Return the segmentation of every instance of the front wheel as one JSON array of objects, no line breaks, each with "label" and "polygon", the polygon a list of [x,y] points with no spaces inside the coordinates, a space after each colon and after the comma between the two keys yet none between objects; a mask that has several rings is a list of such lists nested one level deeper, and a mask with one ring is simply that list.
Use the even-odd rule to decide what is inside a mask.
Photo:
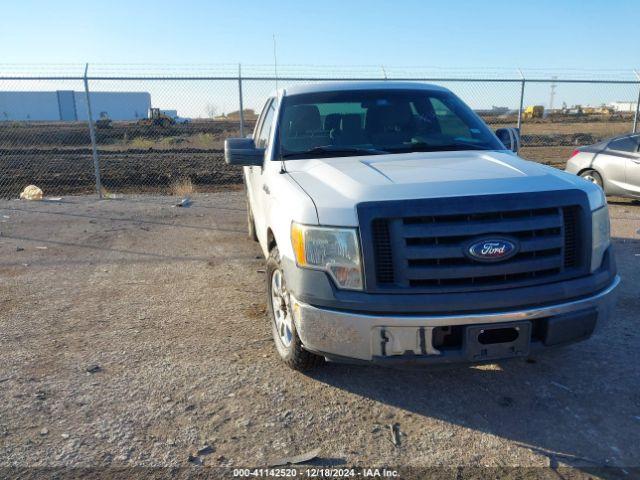
[{"label": "front wheel", "polygon": [[322,364],[324,360],[321,356],[316,355],[305,350],[297,333],[291,309],[291,303],[284,276],[277,247],[273,248],[267,261],[267,280],[268,310],[272,326],[272,331],[276,348],[283,361],[291,368],[302,371],[309,370]]},{"label": "front wheel", "polygon": [[593,183],[597,185],[601,188],[603,189],[604,188],[602,176],[596,171],[594,170],[587,170],[579,174],[584,179]]}]

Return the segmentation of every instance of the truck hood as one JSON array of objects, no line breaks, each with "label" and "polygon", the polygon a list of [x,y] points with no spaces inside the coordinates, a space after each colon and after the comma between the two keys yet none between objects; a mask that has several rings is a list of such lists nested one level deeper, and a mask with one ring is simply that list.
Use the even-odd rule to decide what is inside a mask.
[{"label": "truck hood", "polygon": [[578,177],[538,163],[523,160],[511,152],[501,151],[461,151],[457,152],[435,152],[346,157],[322,159],[292,160],[286,162],[286,171],[307,193],[316,204],[319,224],[357,226],[356,205],[360,202],[451,197],[560,190],[578,188],[588,192],[593,209],[602,203],[602,194],[598,188]]}]

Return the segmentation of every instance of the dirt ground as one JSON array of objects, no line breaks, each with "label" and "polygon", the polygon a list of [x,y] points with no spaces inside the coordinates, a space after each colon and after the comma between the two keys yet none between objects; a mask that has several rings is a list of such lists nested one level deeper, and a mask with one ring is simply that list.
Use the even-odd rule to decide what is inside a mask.
[{"label": "dirt ground", "polygon": [[[203,191],[242,183],[242,177],[238,170],[225,165],[223,151],[225,138],[239,136],[238,122],[205,120],[163,128],[141,126],[134,122],[114,122],[112,128],[96,129],[101,181],[102,185],[109,193],[125,193],[133,190],[160,193],[170,192],[172,183],[187,177]],[[0,122],[0,198],[15,198],[27,184],[36,184],[52,195],[86,194],[95,192],[95,176],[90,139],[87,124],[82,122],[20,123]],[[253,129],[253,122],[247,121],[247,129]]]},{"label": "dirt ground", "polygon": [[[243,191],[197,195],[191,208],[176,208],[172,197],[132,196],[123,199],[98,201],[90,197],[68,197],[57,203],[0,200],[0,467],[180,467],[202,463],[206,466],[263,466],[278,458],[320,448],[319,456],[310,465],[407,466],[575,467],[577,477],[592,475],[602,466],[622,467],[620,475],[632,478],[640,464],[640,372],[638,368],[640,284],[640,206],[623,200],[612,202],[611,213],[616,256],[622,280],[616,316],[591,340],[527,361],[518,360],[480,367],[461,366],[418,370],[400,370],[327,364],[322,370],[306,375],[287,369],[277,357],[266,318],[264,264],[257,245],[246,238]],[[401,444],[394,447],[388,425],[399,423]],[[189,455],[208,446],[201,455]]]},{"label": "dirt ground", "polygon": [[[96,130],[102,184],[109,192],[126,193],[133,190],[160,193],[170,192],[172,183],[181,178],[187,178],[203,192],[224,185],[241,184],[240,170],[229,168],[224,162],[223,148],[225,138],[240,136],[238,121],[199,120],[186,124],[174,125],[167,128],[142,126],[134,122],[114,122],[111,127]],[[0,122],[0,198],[15,198],[27,184],[35,184],[45,189],[51,195],[90,194],[95,191],[94,167],[89,132],[86,123],[40,122]],[[631,118],[615,118],[604,121],[601,117],[558,118],[526,120],[522,128],[522,157],[561,168],[577,146],[591,144],[609,137],[631,131],[632,123]],[[485,118],[493,129],[516,124],[516,116],[506,118],[490,117]],[[246,121],[246,132],[253,131],[254,121]]]},{"label": "dirt ground", "polygon": [[[100,160],[101,184],[105,191],[112,193],[143,192],[168,193],[175,182],[188,178],[201,192],[226,186],[240,186],[242,182],[242,170],[225,164],[223,151],[184,150],[167,150],[151,151],[130,150],[125,152],[101,152]],[[80,150],[71,152],[57,152],[43,151],[12,153],[3,159],[0,152],[0,197],[16,198],[26,185],[35,184],[51,195],[90,194],[96,191],[93,160],[89,151]],[[1,176],[3,160],[7,162],[10,157],[11,175]]]}]

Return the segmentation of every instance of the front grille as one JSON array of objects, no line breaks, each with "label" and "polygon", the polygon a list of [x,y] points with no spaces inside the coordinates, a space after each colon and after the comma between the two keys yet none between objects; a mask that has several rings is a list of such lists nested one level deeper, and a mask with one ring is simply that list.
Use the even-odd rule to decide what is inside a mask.
[{"label": "front grille", "polygon": [[579,209],[574,206],[563,208],[564,230],[564,264],[565,268],[577,267],[579,251],[578,247],[579,213]]},{"label": "front grille", "polygon": [[378,284],[386,284],[394,282],[394,274],[390,238],[388,224],[386,220],[377,219],[372,222],[373,243],[375,252],[376,277]]},{"label": "front grille", "polygon": [[[372,216],[369,225],[371,236],[375,283],[372,289],[411,291],[465,291],[542,284],[580,274],[582,253],[581,240],[581,205],[548,206],[531,198],[529,202],[508,202],[501,208],[501,202],[488,206],[486,201],[477,203],[470,197],[466,204],[456,206],[451,213],[443,208],[434,208],[425,200],[427,208],[410,207],[404,201],[398,215],[389,215],[393,209],[387,207],[377,210],[367,208],[359,209],[359,216]],[[519,246],[518,254],[502,261],[490,263],[479,262],[465,253],[474,241],[492,236],[508,238]],[[441,206],[441,200],[435,207]]]}]

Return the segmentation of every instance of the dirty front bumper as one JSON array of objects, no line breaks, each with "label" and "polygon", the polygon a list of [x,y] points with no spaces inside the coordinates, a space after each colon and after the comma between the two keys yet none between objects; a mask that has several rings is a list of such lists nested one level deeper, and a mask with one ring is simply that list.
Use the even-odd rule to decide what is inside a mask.
[{"label": "dirty front bumper", "polygon": [[[401,363],[431,363],[476,362],[526,355],[534,351],[558,345],[562,345],[586,339],[593,333],[595,327],[607,321],[615,305],[614,291],[620,282],[619,276],[615,276],[612,282],[603,290],[586,297],[552,305],[507,311],[474,314],[446,315],[379,315],[315,307],[293,298],[293,311],[297,331],[306,349],[335,361],[358,361],[388,364]],[[497,342],[482,346],[476,338],[486,331],[496,333]],[[506,338],[514,331],[519,332],[520,339]],[[505,343],[499,337],[506,332]]]}]

